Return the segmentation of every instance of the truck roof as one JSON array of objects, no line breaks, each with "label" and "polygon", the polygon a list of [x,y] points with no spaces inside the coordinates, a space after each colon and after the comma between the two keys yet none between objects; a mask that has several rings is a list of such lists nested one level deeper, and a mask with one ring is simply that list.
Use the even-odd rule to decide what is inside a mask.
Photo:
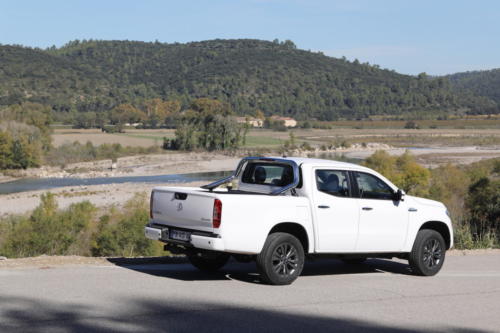
[{"label": "truck roof", "polygon": [[337,168],[344,168],[362,170],[371,170],[361,165],[333,160],[319,159],[315,158],[293,157],[282,157],[274,156],[270,158],[273,158],[289,160],[293,161],[299,165],[325,166]]}]

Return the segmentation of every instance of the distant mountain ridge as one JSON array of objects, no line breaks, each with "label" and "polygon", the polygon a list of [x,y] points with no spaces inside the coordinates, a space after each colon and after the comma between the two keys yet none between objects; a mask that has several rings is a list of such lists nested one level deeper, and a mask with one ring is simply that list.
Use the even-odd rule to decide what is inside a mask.
[{"label": "distant mountain ridge", "polygon": [[342,117],[352,118],[373,115],[399,115],[409,113],[455,112],[482,113],[499,112],[500,101],[486,95],[481,96],[454,83],[450,84],[447,78],[432,78],[422,75],[415,77],[381,69],[377,66],[330,57],[318,53],[297,49],[291,41],[275,42],[247,39],[234,39],[171,44],[128,41],[73,41],[60,48],[42,50],[16,46],[0,45],[0,106],[29,101],[50,105],[55,111],[64,112],[72,110],[102,112],[124,102],[135,102],[150,98],[176,99],[187,105],[192,98],[211,97],[229,102],[238,114],[252,114],[258,109],[268,115],[277,114],[303,119],[333,120]]}]

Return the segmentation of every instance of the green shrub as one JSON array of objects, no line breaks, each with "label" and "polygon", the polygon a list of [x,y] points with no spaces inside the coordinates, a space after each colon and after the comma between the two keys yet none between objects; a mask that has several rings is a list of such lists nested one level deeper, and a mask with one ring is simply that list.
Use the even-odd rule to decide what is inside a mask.
[{"label": "green shrub", "polygon": [[54,194],[48,193],[41,196],[41,204],[28,216],[13,216],[0,220],[0,255],[12,258],[45,255],[143,256],[160,255],[164,254],[161,243],[151,241],[144,237],[143,228],[150,218],[145,194],[137,195],[126,203],[122,209],[114,208],[108,210],[108,213],[96,219],[97,208],[88,201],[72,204],[66,209],[58,209]]},{"label": "green shrub", "polygon": [[122,211],[115,209],[111,210],[110,214],[102,216],[100,219],[99,226],[93,238],[91,253],[95,256],[122,256],[127,257],[160,255],[162,250],[159,242],[155,243],[144,237],[144,226],[149,222],[149,209],[144,193],[136,196],[127,202]]},{"label": "green shrub", "polygon": [[476,243],[475,243],[471,233],[470,230],[467,225],[460,224],[454,226],[454,247],[457,249],[471,249],[476,248]]},{"label": "green shrub", "polygon": [[87,230],[97,208],[87,201],[73,204],[66,210],[58,210],[56,200],[54,195],[50,193],[46,193],[41,196],[41,203],[32,213],[29,217],[22,217],[12,218],[9,220],[5,238],[0,246],[0,250],[2,254],[8,257],[20,257],[42,255],[63,255],[70,254],[68,251],[71,245],[79,241],[79,237],[83,230]]}]

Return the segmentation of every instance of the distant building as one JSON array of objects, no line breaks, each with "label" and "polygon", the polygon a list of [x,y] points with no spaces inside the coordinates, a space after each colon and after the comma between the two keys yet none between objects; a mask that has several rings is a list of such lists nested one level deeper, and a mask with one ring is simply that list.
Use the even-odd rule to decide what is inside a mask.
[{"label": "distant building", "polygon": [[290,117],[272,116],[271,119],[277,121],[283,121],[285,127],[296,127],[297,125],[297,121],[294,119]]},{"label": "distant building", "polygon": [[239,123],[246,123],[254,127],[263,127],[263,120],[257,118],[251,117],[235,117],[236,122]]}]

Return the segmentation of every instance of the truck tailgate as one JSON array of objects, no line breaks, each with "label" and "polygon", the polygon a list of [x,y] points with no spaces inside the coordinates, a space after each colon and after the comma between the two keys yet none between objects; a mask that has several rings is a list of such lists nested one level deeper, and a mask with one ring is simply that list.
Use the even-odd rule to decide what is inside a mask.
[{"label": "truck tailgate", "polygon": [[206,191],[198,188],[177,187],[158,187],[153,190],[152,197],[152,210],[153,218],[152,222],[156,224],[163,224],[171,226],[176,226],[182,228],[192,229],[209,232],[213,232],[213,227],[212,223],[215,194]]}]

